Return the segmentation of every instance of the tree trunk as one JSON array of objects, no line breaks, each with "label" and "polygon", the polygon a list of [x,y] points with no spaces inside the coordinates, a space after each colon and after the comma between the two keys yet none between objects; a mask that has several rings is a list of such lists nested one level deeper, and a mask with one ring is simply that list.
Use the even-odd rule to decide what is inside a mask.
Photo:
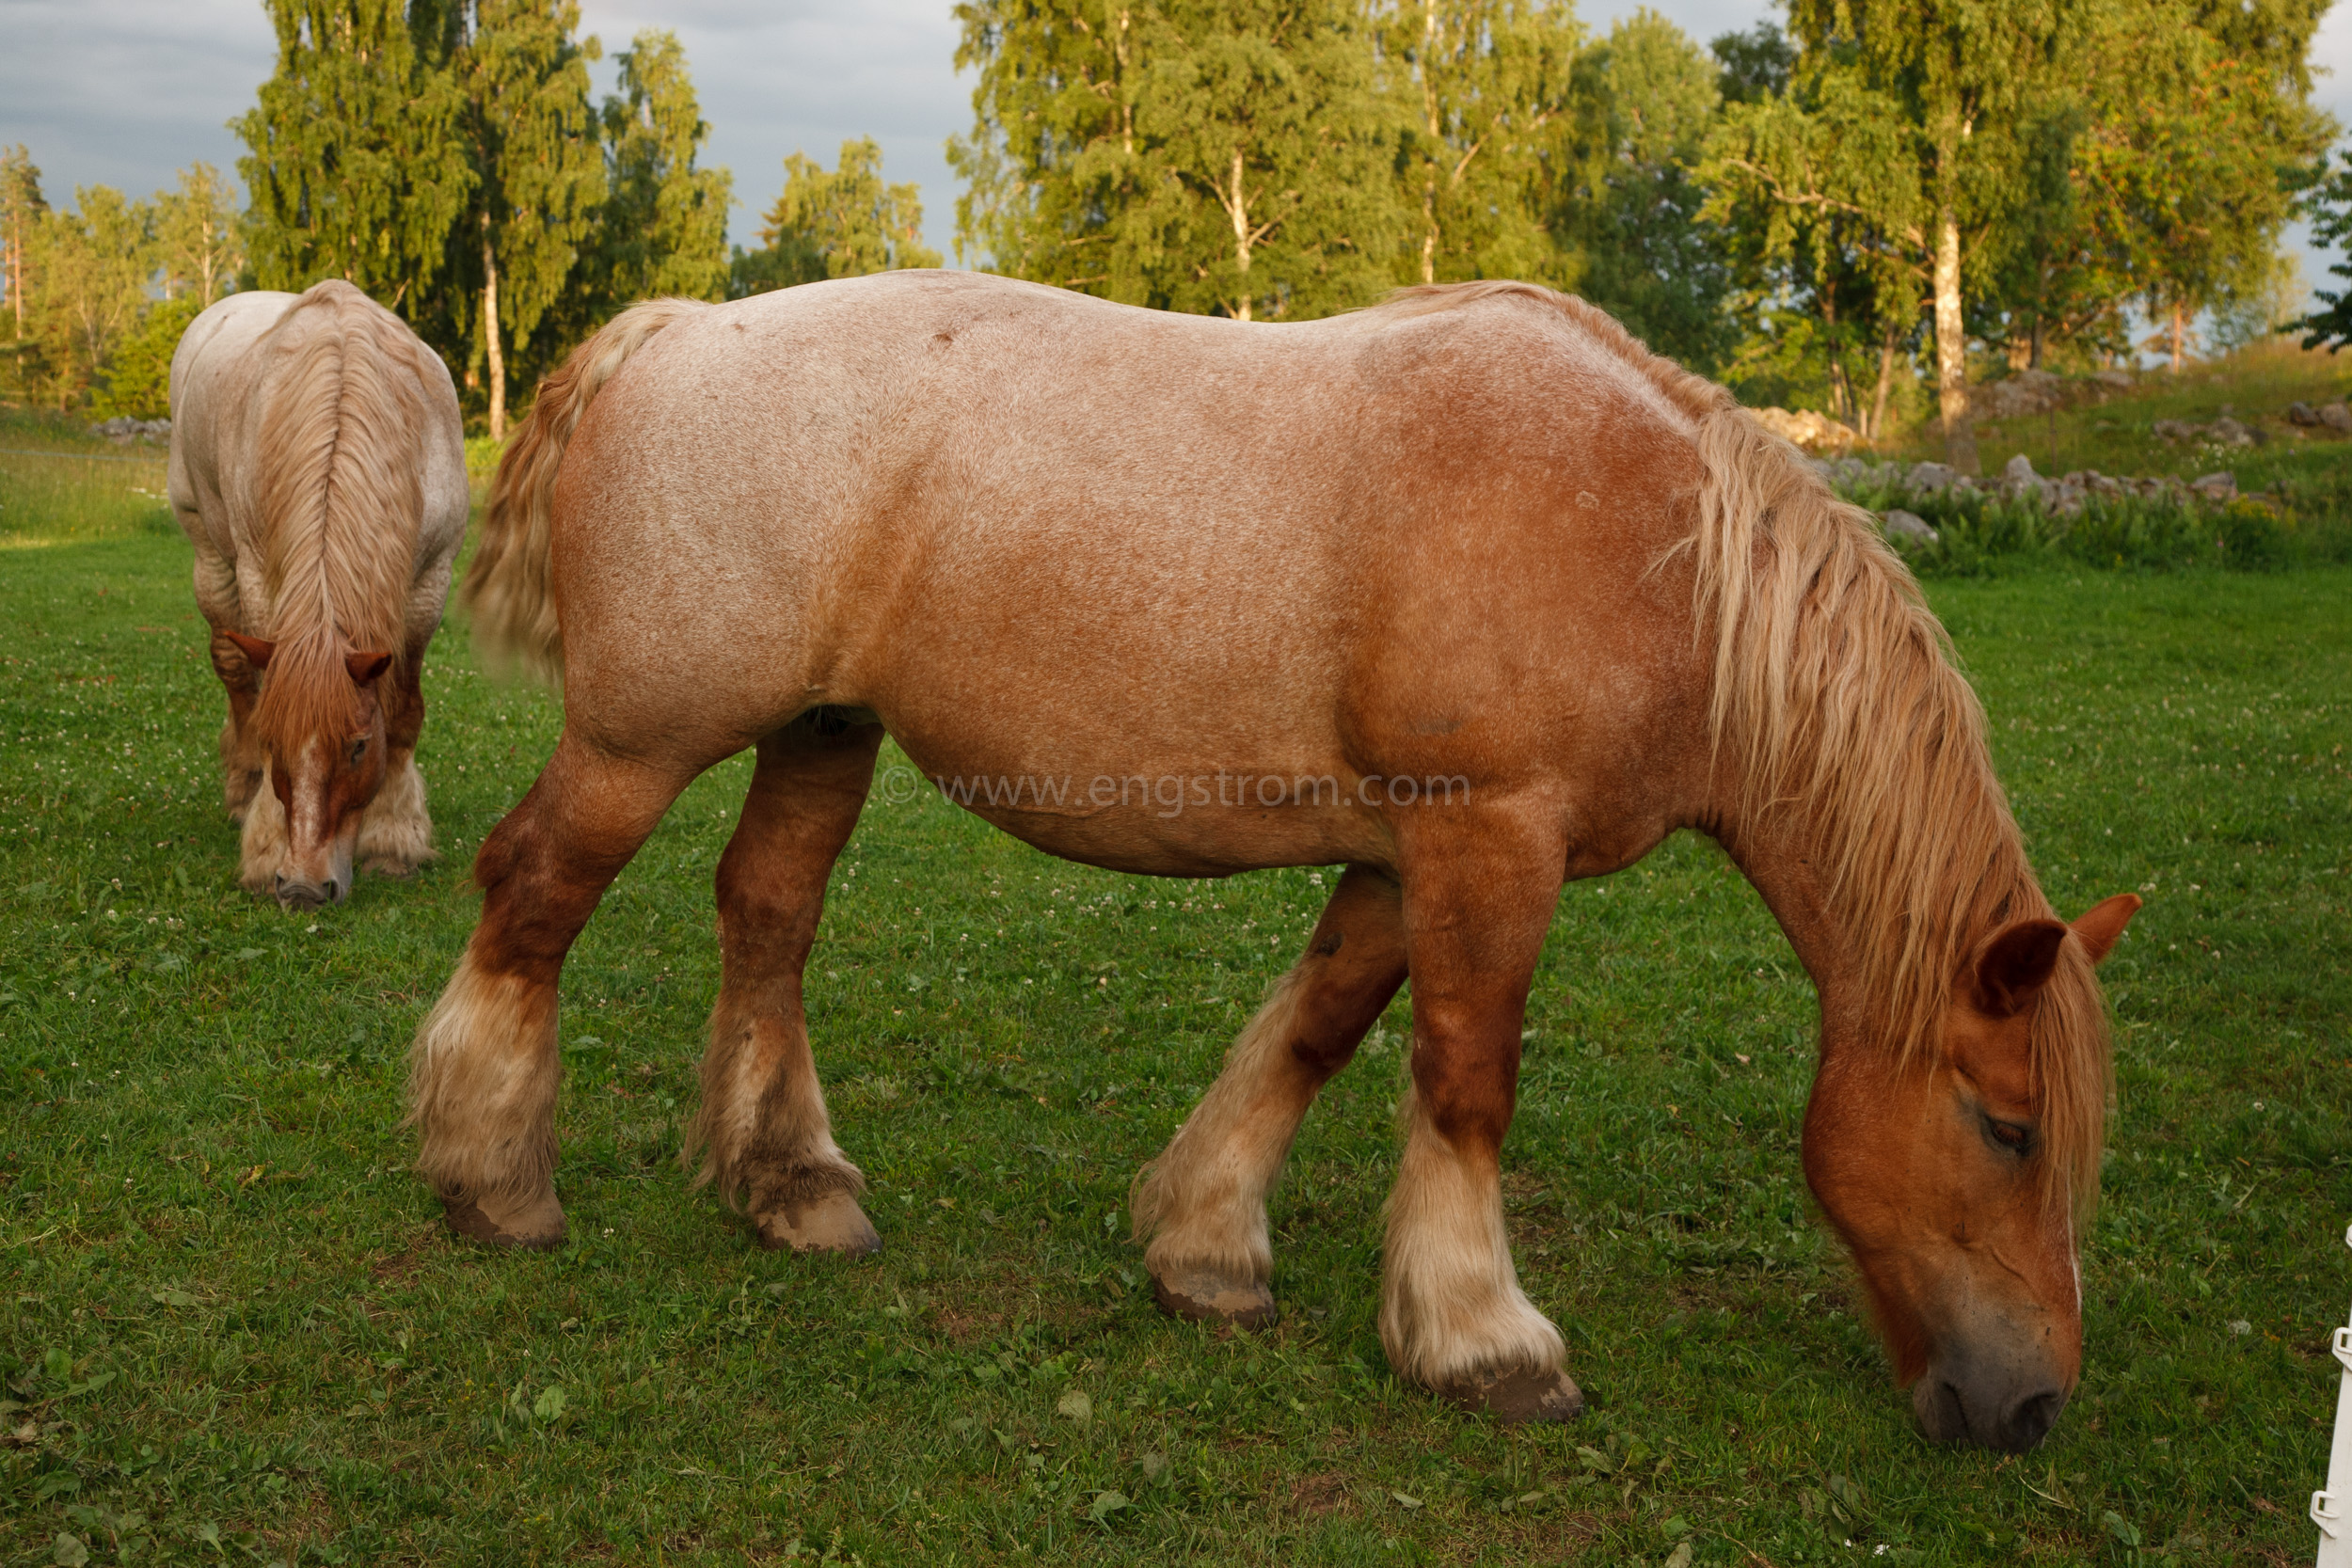
[{"label": "tree trunk", "polygon": [[1248,274],[1250,266],[1251,249],[1244,181],[1245,166],[1243,150],[1236,149],[1232,156],[1231,198],[1228,206],[1236,239],[1237,270],[1240,275],[1241,291],[1236,319],[1245,322],[1251,321],[1251,296],[1248,288]]},{"label": "tree trunk", "polygon": [[505,432],[504,390],[505,379],[498,314],[498,276],[494,251],[487,234],[486,222],[483,251],[485,283],[483,305],[489,382],[488,435],[493,441],[502,441]]},{"label": "tree trunk", "polygon": [[1431,143],[1423,191],[1424,230],[1422,250],[1422,282],[1425,285],[1435,284],[1434,256],[1439,236],[1435,205],[1437,153],[1443,147],[1433,61],[1436,46],[1438,20],[1436,0],[1425,0],[1423,35],[1420,60],[1427,135]]},{"label": "tree trunk", "polygon": [[1887,408],[1891,394],[1892,370],[1896,356],[1897,332],[1891,322],[1883,325],[1878,372],[1868,427],[1865,434],[1874,443],[1883,438]]},{"label": "tree trunk", "polygon": [[1961,289],[1961,251],[1956,212],[1947,205],[1938,212],[1933,276],[1933,303],[1940,410],[1947,464],[1963,474],[1976,475],[1981,470],[1969,411],[1966,383],[1965,342]]},{"label": "tree trunk", "polygon": [[2183,370],[2185,356],[2185,312],[2182,304],[2176,301],[2171,307],[2170,321],[2170,356],[2169,369],[2176,375]]}]

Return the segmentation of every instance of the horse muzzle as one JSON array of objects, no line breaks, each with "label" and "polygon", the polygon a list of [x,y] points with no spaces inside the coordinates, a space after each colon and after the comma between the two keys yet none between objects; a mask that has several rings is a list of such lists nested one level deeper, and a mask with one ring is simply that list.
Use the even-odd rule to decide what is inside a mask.
[{"label": "horse muzzle", "polygon": [[1938,1353],[1912,1390],[1915,1411],[1927,1436],[1938,1442],[1967,1442],[2012,1453],[2035,1449],[2052,1428],[2068,1402],[2070,1388],[2042,1357],[2034,1355],[1971,1354],[1964,1347]]},{"label": "horse muzzle", "polygon": [[290,911],[306,911],[342,901],[349,893],[349,879],[291,877],[279,872],[275,879],[274,895],[282,907]]}]

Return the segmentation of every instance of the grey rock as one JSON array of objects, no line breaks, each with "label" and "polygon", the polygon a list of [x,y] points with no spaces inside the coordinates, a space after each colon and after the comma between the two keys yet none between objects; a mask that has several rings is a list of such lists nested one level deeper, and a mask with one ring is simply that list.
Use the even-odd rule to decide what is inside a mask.
[{"label": "grey rock", "polygon": [[2352,433],[2352,409],[2343,401],[2322,406],[2317,412],[2320,424],[2327,428],[2343,433]]},{"label": "grey rock", "polygon": [[2190,482],[2187,489],[2205,499],[2217,503],[2224,503],[2235,498],[2238,492],[2233,474],[2227,471],[2218,471],[2201,476]]},{"label": "grey rock", "polygon": [[2206,427],[2204,434],[2207,440],[2217,446],[2241,447],[2256,444],[2254,436],[2245,425],[2226,414]]},{"label": "grey rock", "polygon": [[2321,421],[2320,415],[2301,400],[2289,403],[2283,414],[2290,424],[2306,428],[2319,425]]},{"label": "grey rock", "polygon": [[2120,390],[2130,388],[2135,383],[2135,378],[2129,371],[2119,368],[2110,368],[2092,372],[2090,379],[2104,388]]},{"label": "grey rock", "polygon": [[1937,531],[1917,515],[1906,510],[1895,509],[1884,514],[1883,521],[1885,531],[1889,536],[1931,544],[1935,543],[1939,537]]},{"label": "grey rock", "polygon": [[2035,472],[2028,457],[2022,452],[2012,456],[2004,467],[1997,486],[1997,494],[2004,501],[2035,500],[2047,503],[2052,484]]},{"label": "grey rock", "polygon": [[1912,467],[1904,481],[1904,488],[1913,493],[1936,494],[1950,490],[1963,479],[1957,470],[1947,465],[1930,461],[1922,461]]},{"label": "grey rock", "polygon": [[171,421],[167,418],[144,421],[128,416],[119,416],[89,426],[90,434],[110,439],[119,444],[126,444],[134,440],[168,440]]},{"label": "grey rock", "polygon": [[2153,422],[2153,429],[2154,435],[2168,442],[2175,442],[2197,439],[2203,435],[2203,427],[2189,422],[2170,420],[2158,420]]}]

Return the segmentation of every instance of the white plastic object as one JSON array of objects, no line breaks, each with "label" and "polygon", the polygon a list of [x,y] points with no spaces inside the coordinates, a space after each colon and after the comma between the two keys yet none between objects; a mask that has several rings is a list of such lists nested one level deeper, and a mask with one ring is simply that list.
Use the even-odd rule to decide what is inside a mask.
[{"label": "white plastic object", "polygon": [[[2342,1370],[2326,1488],[2312,1494],[2309,1515],[2320,1529],[2317,1568],[2352,1568],[2352,1325],[2335,1330],[2330,1347]],[[2352,1245],[2352,1228],[2346,1230],[2346,1245]]]}]

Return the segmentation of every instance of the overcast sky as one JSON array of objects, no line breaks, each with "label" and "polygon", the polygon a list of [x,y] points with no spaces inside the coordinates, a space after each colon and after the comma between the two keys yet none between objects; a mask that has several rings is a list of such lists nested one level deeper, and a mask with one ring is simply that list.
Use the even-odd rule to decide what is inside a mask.
[{"label": "overcast sky", "polygon": [[[739,244],[752,234],[782,185],[781,159],[801,150],[831,166],[843,140],[870,134],[883,146],[885,174],[922,186],[928,241],[952,261],[956,182],[945,161],[945,139],[971,127],[971,79],[952,68],[958,33],[949,0],[582,0],[583,31],[602,37],[609,57],[596,70],[599,93],[612,87],[611,55],[642,27],[670,28],[684,42],[710,135],[705,161],[733,168],[738,200],[731,230]],[[104,182],[139,196],[172,183],[177,168],[203,159],[232,174],[241,145],[224,123],[244,111],[274,66],[275,41],[259,0],[0,0],[0,145],[25,143],[54,203],[67,204],[76,184]],[[2352,7],[2336,7],[2323,25],[2314,54],[2324,71],[2316,96],[2340,120],[2352,125]],[[1661,0],[1656,8],[1702,42],[1776,13],[1764,0]],[[1597,32],[1633,5],[1597,5],[1585,14]],[[2324,281],[2327,260],[2306,252],[2306,281]]]}]

